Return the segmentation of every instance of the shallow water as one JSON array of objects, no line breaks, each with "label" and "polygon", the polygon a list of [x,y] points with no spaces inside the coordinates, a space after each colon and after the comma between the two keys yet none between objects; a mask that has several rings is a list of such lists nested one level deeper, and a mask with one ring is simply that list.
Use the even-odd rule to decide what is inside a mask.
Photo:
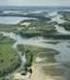
[{"label": "shallow water", "polygon": [[70,34],[70,32],[64,29],[64,27],[56,25],[55,25],[57,32],[64,34]]},{"label": "shallow water", "polygon": [[[51,48],[56,50],[60,52],[59,56],[57,56],[57,61],[63,62],[64,61],[69,61],[70,60],[69,56],[70,58],[70,48],[66,46],[70,46],[69,45],[70,40],[55,40],[45,39],[41,37],[27,38],[23,38],[19,35],[15,35],[17,34],[10,32],[12,33],[2,32],[3,35],[11,38],[15,40],[16,40],[16,41],[13,46],[14,48],[19,44],[23,44],[34,45],[46,48]],[[50,44],[47,42],[57,42],[55,41],[60,42],[58,44],[54,44],[50,43]],[[46,40],[46,44],[45,42]],[[67,53],[67,54],[66,55],[66,53]]]},{"label": "shallow water", "polygon": [[0,24],[16,24],[23,20],[27,20],[32,19],[34,18],[22,17],[12,17],[14,16],[10,17],[1,17],[0,15]]},{"label": "shallow water", "polygon": [[[2,32],[3,35],[11,38],[17,41],[14,43],[13,48],[15,48],[16,49],[18,44],[28,44],[28,45],[36,45],[36,46],[43,47],[43,48],[50,48],[50,49],[53,49],[59,51],[60,54],[56,56],[55,56],[55,59],[56,59],[57,63],[60,63],[63,67],[65,69],[65,78],[66,78],[66,80],[68,80],[70,78],[68,75],[70,73],[70,68],[67,67],[68,67],[62,64],[67,64],[67,62],[70,62],[70,48],[67,47],[68,46],[70,41],[69,40],[49,40],[49,39],[45,39],[41,37],[34,37],[34,38],[29,38],[28,40],[27,38],[23,38],[20,35],[17,35],[15,33],[6,33],[6,32]],[[21,67],[23,67],[23,64],[26,62],[26,58],[25,58],[25,55],[22,56],[20,53],[22,53],[18,51],[18,54],[20,54],[20,57],[21,57],[22,63]],[[56,41],[59,41],[59,43],[58,44],[52,44],[51,43],[50,44],[48,42],[56,42]],[[13,38],[14,35],[14,38]],[[46,44],[45,41],[46,41]],[[68,78],[68,79],[67,79]]]},{"label": "shallow water", "polygon": [[[70,48],[67,46],[70,46],[70,40],[57,40],[45,39],[42,37],[38,37],[28,38],[24,38],[23,36],[23,38],[19,35],[16,34],[12,32],[8,33],[9,32],[1,32],[3,35],[11,38],[15,40],[16,41],[13,45],[13,49],[14,47],[16,49],[18,44],[23,44],[34,45],[45,48],[49,48],[59,51],[60,54],[55,56],[55,58],[58,64],[59,62],[63,67],[65,70],[65,80],[69,80],[70,79],[69,75],[70,71],[70,67],[68,67],[65,65],[63,64],[66,63],[67,65],[67,61],[69,65],[70,63]],[[0,23],[2,23],[6,24],[4,23],[9,24],[15,24],[21,20],[24,20],[29,19],[31,18],[19,17],[0,17]],[[57,32],[64,34],[70,34],[70,32],[65,30],[64,28],[57,25],[55,25]],[[23,65],[26,61],[25,55],[22,56],[20,53],[22,53],[18,51],[18,55],[19,53],[22,61],[22,63]],[[60,17],[61,16],[57,15],[57,12],[49,15],[54,16],[56,15],[59,20],[57,20],[57,23],[60,19],[60,23],[61,21]],[[56,42],[56,41],[60,43],[56,44],[48,43],[49,42]],[[55,16],[54,19],[52,20],[56,20]],[[63,24],[63,21],[62,22]]]}]

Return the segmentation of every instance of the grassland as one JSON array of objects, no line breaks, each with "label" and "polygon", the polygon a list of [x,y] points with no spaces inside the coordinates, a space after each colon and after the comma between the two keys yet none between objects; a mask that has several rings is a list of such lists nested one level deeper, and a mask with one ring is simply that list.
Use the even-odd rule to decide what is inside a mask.
[{"label": "grassland", "polygon": [[47,21],[39,20],[32,20],[34,21],[31,20],[29,21],[23,21],[18,24],[21,25],[21,24],[26,22],[31,23],[29,25],[24,27],[24,29],[20,30],[19,33],[20,34],[23,36],[31,37],[38,36],[42,36],[47,33],[47,34],[56,32],[56,28],[52,25],[48,24]]},{"label": "grassland", "polygon": [[17,32],[19,27],[22,27],[18,25],[6,24],[0,24],[0,31],[9,32]]},{"label": "grassland", "polygon": [[12,48],[12,46],[14,42],[14,41],[6,37],[4,37],[1,35],[0,39],[0,80],[1,80],[1,78],[2,78],[7,75],[14,71],[15,70],[20,66],[21,62],[19,56],[18,56],[16,51]]}]

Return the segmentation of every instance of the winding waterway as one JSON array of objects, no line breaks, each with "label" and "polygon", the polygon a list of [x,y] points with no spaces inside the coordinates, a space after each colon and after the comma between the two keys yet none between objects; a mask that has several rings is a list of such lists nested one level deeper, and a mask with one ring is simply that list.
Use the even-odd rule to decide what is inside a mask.
[{"label": "winding waterway", "polygon": [[[66,47],[69,45],[70,41],[68,40],[48,40],[47,38],[47,40],[41,37],[37,37],[26,39],[27,38],[23,38],[19,35],[17,35],[14,33],[1,32],[3,35],[11,38],[17,41],[13,44],[13,49],[14,47],[17,51],[17,45],[19,44],[23,44],[34,45],[39,46],[45,48],[49,48],[54,49],[60,52],[61,53],[57,56],[55,56],[57,62],[62,64],[66,62],[69,62],[70,60],[70,48]],[[23,65],[26,61],[25,55],[22,56],[20,51],[18,51],[19,56],[20,55],[22,62],[22,67]],[[48,42],[56,42],[57,41],[60,43],[56,44],[50,44],[52,43],[49,44]],[[64,66],[66,70],[70,73],[68,70],[69,69],[65,66]],[[46,40],[46,44],[45,42]],[[68,74],[67,72],[66,74]]]},{"label": "winding waterway", "polygon": [[[61,64],[65,70],[65,80],[69,80],[70,78],[70,76],[67,74],[70,74],[70,68],[62,64],[65,64],[63,63],[70,64],[70,48],[67,46],[70,46],[70,40],[56,40],[46,39],[42,37],[38,37],[28,38],[21,37],[21,36],[15,33],[11,32],[7,33],[9,32],[0,32],[1,33],[5,36],[9,37],[15,40],[16,41],[13,45],[13,48],[16,50],[20,57],[22,61],[22,63],[21,67],[26,63],[26,59],[25,55],[22,56],[21,52],[17,50],[17,45],[19,44],[23,44],[34,45],[39,46],[45,48],[49,48],[59,51],[60,54],[56,56],[55,57],[57,62]],[[57,32],[65,34],[70,34],[70,32],[65,30],[64,28],[57,25],[55,25]],[[56,44],[48,43],[49,42],[56,42],[56,41],[60,43]],[[16,17],[15,20],[18,20]],[[11,20],[8,21],[13,22]],[[0,21],[1,23],[1,19]]]}]

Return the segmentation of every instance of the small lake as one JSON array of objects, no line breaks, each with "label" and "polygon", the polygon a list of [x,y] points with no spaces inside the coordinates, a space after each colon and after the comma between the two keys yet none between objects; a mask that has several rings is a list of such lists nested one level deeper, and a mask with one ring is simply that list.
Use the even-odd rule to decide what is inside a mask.
[{"label": "small lake", "polygon": [[0,17],[0,24],[16,24],[22,20],[24,20],[35,19],[35,18],[22,17],[12,17],[14,16],[10,17],[6,16],[8,17],[3,16],[5,17],[1,16]]}]

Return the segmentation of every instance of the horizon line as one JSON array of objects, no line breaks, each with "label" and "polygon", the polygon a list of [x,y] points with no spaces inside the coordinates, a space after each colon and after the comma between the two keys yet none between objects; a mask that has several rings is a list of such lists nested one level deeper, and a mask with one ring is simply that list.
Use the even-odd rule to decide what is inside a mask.
[{"label": "horizon line", "polygon": [[0,7],[6,6],[6,7],[10,6],[8,7],[16,7],[14,6],[19,7],[70,7],[70,6],[62,6],[54,5],[50,6],[46,5],[0,5]]}]

